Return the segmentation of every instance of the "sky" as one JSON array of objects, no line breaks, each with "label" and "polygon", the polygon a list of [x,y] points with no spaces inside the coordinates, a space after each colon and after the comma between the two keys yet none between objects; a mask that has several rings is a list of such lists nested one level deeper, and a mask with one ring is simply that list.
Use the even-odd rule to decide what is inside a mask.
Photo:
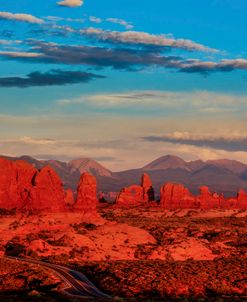
[{"label": "sky", "polygon": [[141,167],[158,157],[168,154],[179,156],[186,160],[207,160],[225,158],[247,162],[247,2],[243,0],[172,0],[83,0],[22,0],[0,1],[0,154],[15,156],[28,155],[41,159],[55,159],[66,161],[76,158],[87,157],[93,158],[111,170],[116,171]]}]

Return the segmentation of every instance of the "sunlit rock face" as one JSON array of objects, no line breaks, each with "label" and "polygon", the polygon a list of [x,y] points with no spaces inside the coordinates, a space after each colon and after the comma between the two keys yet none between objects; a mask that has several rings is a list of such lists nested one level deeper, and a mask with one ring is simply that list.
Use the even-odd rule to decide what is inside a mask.
[{"label": "sunlit rock face", "polygon": [[86,172],[81,175],[81,176],[77,191],[77,197],[75,205],[74,204],[74,209],[76,209],[87,214],[93,214],[97,213],[97,212],[96,208],[98,203],[97,194],[97,185],[96,178],[87,172]]},{"label": "sunlit rock face", "polygon": [[197,196],[193,196],[187,188],[180,184],[166,183],[161,187],[160,196],[160,207],[167,209],[201,209],[205,210],[220,209],[247,209],[247,194],[244,190],[240,190],[236,198],[224,198],[223,194],[211,193],[207,186],[202,186],[200,189],[200,194]]},{"label": "sunlit rock face", "polygon": [[150,177],[145,173],[142,177],[141,184],[142,185],[132,185],[121,190],[116,199],[116,204],[122,206],[132,206],[144,204],[148,204],[148,202],[154,201],[155,197],[154,195],[154,191]]},{"label": "sunlit rock face", "polygon": [[27,211],[34,210],[61,211],[65,211],[65,196],[62,182],[53,169],[48,166],[39,171],[30,164],[24,161],[20,160],[14,162],[6,159],[0,158],[0,207],[7,209],[15,209]]},{"label": "sunlit rock face", "polygon": [[243,191],[245,190],[241,190],[238,192],[237,199],[237,203],[240,208],[247,209],[247,192]]},{"label": "sunlit rock face", "polygon": [[61,211],[65,211],[65,194],[64,190],[63,185],[59,177],[51,167],[47,166],[43,168],[38,172],[37,172],[33,180],[33,186],[30,193],[31,198],[30,203],[30,210],[38,210]]},{"label": "sunlit rock face", "polygon": [[195,208],[197,207],[197,203],[195,197],[191,194],[189,190],[182,185],[180,184],[168,183],[161,187],[160,194],[160,206],[164,208],[170,209],[185,208]]},{"label": "sunlit rock face", "polygon": [[142,176],[141,186],[143,189],[143,200],[146,202],[154,201],[155,199],[155,195],[154,190],[153,188],[151,179],[147,173],[144,173]]},{"label": "sunlit rock face", "polygon": [[208,187],[206,186],[202,186],[200,189],[200,194],[197,198],[200,204],[200,208],[204,209],[208,209],[219,208],[220,206],[220,196],[216,193],[211,193]]},{"label": "sunlit rock face", "polygon": [[12,162],[4,158],[0,158],[0,207],[8,209],[19,208],[23,208],[29,201],[30,194],[30,190],[32,186],[32,180],[37,171],[33,166],[24,161],[20,161]]},{"label": "sunlit rock face", "polygon": [[75,200],[73,191],[71,189],[67,189],[66,191],[65,189],[65,202],[66,206],[73,206],[75,204]]}]

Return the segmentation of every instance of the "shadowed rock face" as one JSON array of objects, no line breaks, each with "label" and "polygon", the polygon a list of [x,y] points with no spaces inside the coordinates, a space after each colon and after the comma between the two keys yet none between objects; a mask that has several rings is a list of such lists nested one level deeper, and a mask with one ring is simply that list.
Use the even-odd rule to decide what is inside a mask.
[{"label": "shadowed rock face", "polygon": [[133,185],[122,189],[116,199],[116,204],[121,206],[138,205],[147,203],[155,200],[154,191],[153,189],[151,180],[148,174],[144,173],[142,177],[141,183],[140,187],[139,185]]},{"label": "shadowed rock face", "polygon": [[74,208],[88,214],[93,214],[97,213],[96,208],[98,203],[97,194],[97,187],[96,178],[90,174],[86,172],[81,175],[81,176],[77,191],[77,199]]}]

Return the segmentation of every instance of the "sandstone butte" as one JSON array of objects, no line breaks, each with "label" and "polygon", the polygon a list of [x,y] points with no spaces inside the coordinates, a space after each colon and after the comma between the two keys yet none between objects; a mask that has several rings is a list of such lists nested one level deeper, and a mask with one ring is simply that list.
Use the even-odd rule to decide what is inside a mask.
[{"label": "sandstone butte", "polygon": [[[90,174],[86,172],[82,174],[78,185],[76,201],[71,190],[64,190],[62,182],[57,174],[51,167],[47,166],[43,168],[39,171],[30,164],[22,160],[12,161],[0,157],[0,208],[11,209],[17,209],[29,211],[34,210],[56,212],[74,210],[82,213],[85,215],[97,215],[97,206],[98,202],[97,195],[97,187],[96,178]],[[208,187],[204,186],[200,188],[200,194],[196,197],[186,188],[182,184],[166,183],[161,187],[160,194],[160,207],[166,209],[181,209],[185,208],[200,209],[212,209],[216,208],[227,209],[247,209],[247,194],[244,190],[240,190],[235,198],[226,198],[221,194],[211,193]],[[117,206],[135,206],[152,204],[155,199],[151,178],[145,173],[142,177],[141,185],[133,185],[121,190],[116,199]]]},{"label": "sandstone butte", "polygon": [[194,196],[187,188],[180,184],[171,183],[167,183],[161,187],[160,194],[160,207],[167,209],[183,209],[187,208],[196,209],[232,209],[247,209],[247,193],[241,189],[235,198],[224,198],[223,194],[211,193],[207,186],[202,186],[200,189],[200,193],[198,196]]},{"label": "sandstone butte", "polygon": [[24,161],[10,161],[4,158],[0,158],[0,208],[10,209],[17,209],[27,211],[33,211],[62,212],[71,209],[75,209],[84,213],[91,214],[95,214],[97,204],[96,179],[88,173],[83,173],[78,186],[77,200],[75,202],[73,192],[70,190],[64,190],[62,182],[57,174],[51,167],[47,166],[43,168],[39,171],[30,164]]},{"label": "sandstone butte", "polygon": [[132,185],[126,188],[123,188],[118,195],[116,199],[116,204],[120,206],[130,206],[137,205],[146,204],[155,200],[154,191],[153,189],[151,179],[146,173],[142,175],[141,185]]},{"label": "sandstone butte", "polygon": [[90,214],[92,215],[97,214],[97,206],[98,202],[97,195],[97,185],[96,178],[87,172],[84,172],[81,176],[77,190],[77,197],[76,201],[74,205],[74,209],[84,213],[85,214]]}]

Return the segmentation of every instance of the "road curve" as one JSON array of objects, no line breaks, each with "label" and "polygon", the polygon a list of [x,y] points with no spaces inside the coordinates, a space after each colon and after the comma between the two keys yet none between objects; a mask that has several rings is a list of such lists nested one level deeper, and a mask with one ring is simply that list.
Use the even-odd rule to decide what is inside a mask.
[{"label": "road curve", "polygon": [[79,272],[62,266],[49,263],[37,260],[17,257],[12,257],[8,256],[7,258],[18,261],[23,261],[28,263],[35,264],[45,267],[49,268],[55,272],[63,281],[65,286],[62,291],[67,294],[71,296],[88,298],[109,299],[110,297],[102,292],[91,282],[90,282],[86,276]]}]

